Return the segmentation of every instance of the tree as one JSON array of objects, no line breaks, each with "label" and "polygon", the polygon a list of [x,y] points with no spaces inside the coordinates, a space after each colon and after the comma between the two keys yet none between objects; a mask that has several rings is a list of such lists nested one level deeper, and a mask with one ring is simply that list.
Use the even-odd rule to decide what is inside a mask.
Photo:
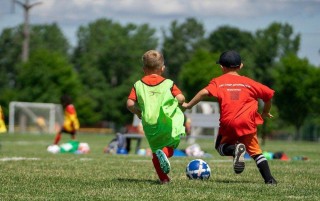
[{"label": "tree", "polygon": [[67,57],[57,52],[51,52],[48,50],[40,49],[36,51],[33,51],[28,61],[24,63],[19,72],[15,89],[17,93],[16,101],[36,102],[55,103],[59,104],[61,95],[68,94],[73,98],[75,106],[76,106],[80,122],[89,122],[96,121],[96,114],[89,110],[86,109],[91,107],[92,102],[85,92],[82,91],[82,85],[77,73],[74,70]]},{"label": "tree", "polygon": [[169,29],[169,33],[163,30],[163,44],[162,51],[164,55],[165,60],[165,64],[167,67],[167,71],[168,77],[178,83],[178,76],[181,69],[184,63],[190,60],[191,57],[195,50],[202,48],[206,49],[206,45],[204,36],[205,32],[203,24],[199,22],[193,18],[189,18],[183,23],[179,24],[176,20],[172,22]]},{"label": "tree", "polygon": [[30,52],[34,51],[38,49],[48,49],[48,50],[60,53],[63,55],[67,56],[69,55],[70,47],[69,41],[68,41],[59,27],[56,23],[52,23],[54,24],[44,25],[33,25],[31,31]]},{"label": "tree", "polygon": [[308,60],[299,58],[293,54],[289,54],[281,59],[274,73],[275,86],[276,94],[274,101],[279,109],[279,114],[280,118],[289,123],[295,126],[296,130],[296,139],[301,139],[301,134],[299,131],[305,120],[315,109],[319,103],[319,99],[316,92],[319,92],[318,81],[315,75],[319,76],[319,71],[309,64]]},{"label": "tree", "polygon": [[226,26],[221,26],[216,30],[211,33],[208,38],[208,41],[210,45],[210,51],[213,52],[224,52],[228,50],[235,50],[239,52],[245,50],[249,49],[253,46],[254,42],[254,38],[253,36],[250,32],[246,31],[242,31],[239,29],[234,27]]},{"label": "tree", "polygon": [[143,75],[141,58],[144,52],[150,49],[155,49],[157,46],[157,39],[154,35],[156,31],[145,24],[139,26],[132,24],[122,25],[111,20],[107,19],[99,19],[87,25],[80,27],[77,33],[78,39],[78,43],[73,56],[73,62],[80,75],[81,80],[89,96],[93,97],[95,104],[93,111],[102,116],[101,120],[106,120],[116,122],[120,124],[127,122],[132,121],[132,116],[127,110],[125,106],[126,99],[135,80],[137,80]]},{"label": "tree", "polygon": [[[4,106],[5,109],[11,100],[15,100],[19,94],[16,89],[17,80],[17,76],[22,67],[21,58],[22,51],[21,53],[23,39],[22,35],[23,29],[22,24],[13,28],[8,28],[3,30],[0,36],[0,91],[1,97],[0,104]],[[68,41],[66,39],[59,28],[55,23],[50,25],[38,25],[30,26],[30,54],[41,49],[45,49],[49,50],[53,52],[58,52],[66,56],[68,55],[69,47]]]},{"label": "tree", "polygon": [[270,87],[272,87],[273,81],[272,76],[272,72],[274,69],[274,64],[278,61],[283,57],[289,54],[293,54],[297,55],[299,49],[300,43],[300,34],[294,34],[292,26],[286,23],[285,24],[277,23],[272,23],[270,26],[263,30],[256,31],[255,38],[255,42],[252,48],[252,55],[254,59],[256,68],[253,69],[256,79]]},{"label": "tree", "polygon": [[179,76],[181,86],[180,86],[186,96],[187,100],[191,100],[195,94],[206,86],[213,77],[216,77],[222,75],[220,65],[216,64],[216,60],[218,60],[219,56],[218,54],[213,54],[206,50],[199,50],[195,52],[195,53],[188,62],[184,64]]},{"label": "tree", "polygon": [[40,49],[33,52],[30,56],[30,60],[23,65],[19,72],[17,82],[17,87],[16,89],[20,92],[18,97],[19,101],[43,102],[54,102],[59,103],[60,97],[62,94],[67,93],[73,97],[75,97],[79,95],[81,91],[81,83],[76,72],[73,69],[71,65],[65,56],[58,53],[49,52],[48,50]]},{"label": "tree", "polygon": [[0,79],[0,89],[3,90],[8,90],[14,88],[15,81],[17,73],[17,64],[18,64],[21,57],[22,39],[22,37],[20,33],[21,31],[21,27],[15,27],[17,28],[8,29],[4,29],[0,37]]},{"label": "tree", "polygon": [[[0,88],[14,88],[16,76],[18,73],[18,69],[21,64],[21,58],[22,40],[23,42],[22,33],[22,25],[12,28],[4,29],[0,37],[0,78]],[[31,26],[31,34],[30,49],[30,53],[39,49],[48,49],[55,52],[59,52],[64,55],[67,55],[70,47],[67,40],[63,35],[60,29],[55,23],[51,25],[43,25]]]},{"label": "tree", "polygon": [[255,61],[253,56],[251,50],[254,45],[255,41],[254,35],[250,32],[241,30],[235,27],[225,26],[221,26],[216,30],[210,33],[208,39],[209,48],[211,52],[220,54],[228,50],[235,50],[239,52],[242,58],[244,64],[244,68],[241,70],[241,74],[254,78],[255,74],[254,75],[255,67]]}]

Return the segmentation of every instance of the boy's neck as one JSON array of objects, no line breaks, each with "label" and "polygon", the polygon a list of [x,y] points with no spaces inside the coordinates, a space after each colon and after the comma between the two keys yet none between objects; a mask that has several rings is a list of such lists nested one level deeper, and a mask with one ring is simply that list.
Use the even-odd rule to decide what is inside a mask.
[{"label": "boy's neck", "polygon": [[162,75],[158,73],[145,73],[145,76],[153,75],[160,76]]},{"label": "boy's neck", "polygon": [[145,70],[144,72],[145,76],[151,75],[155,75],[160,76],[162,75],[162,71],[160,70],[152,70],[154,71]]},{"label": "boy's neck", "polygon": [[236,75],[240,75],[235,71],[232,71],[224,73],[225,74]]},{"label": "boy's neck", "polygon": [[227,68],[223,68],[223,74],[238,75],[239,75],[238,72],[239,69],[233,69]]}]

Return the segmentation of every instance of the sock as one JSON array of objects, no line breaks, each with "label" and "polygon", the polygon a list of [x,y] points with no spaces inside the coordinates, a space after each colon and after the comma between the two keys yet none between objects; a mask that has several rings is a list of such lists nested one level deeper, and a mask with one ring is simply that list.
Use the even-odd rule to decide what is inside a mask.
[{"label": "sock", "polygon": [[54,140],[54,144],[57,145],[59,142],[61,138],[61,133],[57,133]]},{"label": "sock", "polygon": [[267,159],[263,156],[265,155],[260,154],[258,155],[256,155],[252,157],[255,161],[260,173],[265,181],[266,182],[267,182],[272,179],[273,179],[272,175],[271,174]]},{"label": "sock", "polygon": [[167,174],[163,173],[161,169],[159,161],[155,153],[153,153],[153,156],[152,161],[157,174],[161,182],[162,181],[167,181],[165,180],[169,181],[170,179]]},{"label": "sock", "polygon": [[220,144],[217,149],[218,153],[222,156],[234,156],[235,146],[235,145],[224,144]]},{"label": "sock", "polygon": [[168,158],[172,157],[174,152],[174,149],[171,147],[164,147],[162,150],[166,155]]}]

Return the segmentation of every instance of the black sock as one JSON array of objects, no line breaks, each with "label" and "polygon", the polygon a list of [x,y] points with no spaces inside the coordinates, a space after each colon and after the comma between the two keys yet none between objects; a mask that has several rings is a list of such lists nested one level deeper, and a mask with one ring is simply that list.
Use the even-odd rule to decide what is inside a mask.
[{"label": "black sock", "polygon": [[236,145],[222,144],[218,146],[217,150],[221,156],[234,156],[235,146]]},{"label": "black sock", "polygon": [[260,172],[260,173],[265,181],[266,182],[271,181],[269,180],[273,179],[272,175],[271,174],[267,159],[263,156],[265,155],[260,154],[258,155],[253,156],[253,158],[255,161],[258,168]]}]

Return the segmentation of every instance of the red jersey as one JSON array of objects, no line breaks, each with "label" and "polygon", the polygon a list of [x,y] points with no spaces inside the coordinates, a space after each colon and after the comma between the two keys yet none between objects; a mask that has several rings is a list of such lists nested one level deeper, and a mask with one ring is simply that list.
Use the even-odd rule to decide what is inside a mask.
[{"label": "red jersey", "polygon": [[[141,81],[148,85],[154,86],[160,83],[164,80],[167,79],[159,75],[153,74],[145,76],[144,76]],[[171,92],[174,97],[178,95],[178,94],[182,94],[181,90],[174,84],[172,88],[171,87]],[[137,101],[136,93],[134,88],[132,88],[130,93],[128,97],[128,99],[130,99],[134,101]]]},{"label": "red jersey", "polygon": [[213,96],[217,98],[220,106],[220,122],[219,135],[232,135],[241,136],[254,133],[257,131],[257,125],[263,123],[263,119],[258,112],[258,99],[261,99],[265,102],[269,101],[273,97],[274,91],[268,87],[251,79],[244,76],[233,75],[229,74],[225,74],[221,76],[213,79],[212,79],[209,84],[205,89],[208,90],[210,96]]}]

